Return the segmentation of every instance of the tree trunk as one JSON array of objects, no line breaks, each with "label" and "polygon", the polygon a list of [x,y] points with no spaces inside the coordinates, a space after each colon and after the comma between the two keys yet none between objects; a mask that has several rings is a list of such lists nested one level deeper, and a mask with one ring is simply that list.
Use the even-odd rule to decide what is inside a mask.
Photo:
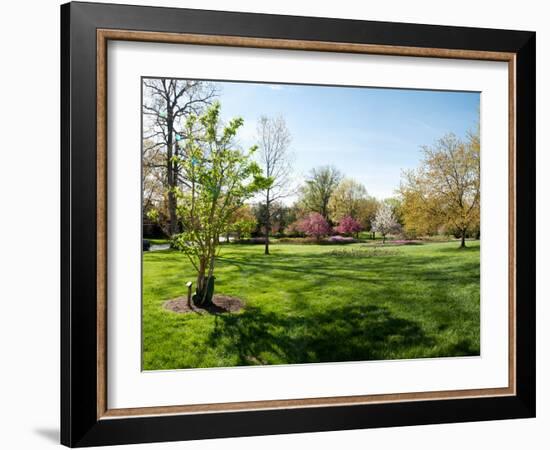
[{"label": "tree trunk", "polygon": [[168,198],[169,220],[169,226],[168,228],[170,236],[171,237],[178,233],[178,227],[176,209],[176,199],[175,194],[171,189],[168,194]]},{"label": "tree trunk", "polygon": [[214,290],[215,276],[208,276],[204,275],[202,283],[202,289],[200,290],[197,288],[195,295],[193,297],[193,303],[198,306],[202,307],[212,305],[212,302]]},{"label": "tree trunk", "polygon": [[200,261],[199,266],[199,270],[197,276],[197,284],[196,288],[195,295],[193,295],[193,303],[198,306],[207,306],[212,304],[212,300],[214,289],[214,276],[207,276],[206,269],[206,261]]},{"label": "tree trunk", "polygon": [[269,255],[269,225],[266,225],[265,240],[264,254],[267,255]]},{"label": "tree trunk", "polygon": [[386,239],[386,235],[384,234],[382,235],[383,239],[383,244],[385,244]]},{"label": "tree trunk", "polygon": [[168,110],[167,119],[167,173],[168,195],[168,218],[169,222],[168,229],[170,237],[178,233],[178,227],[176,209],[176,196],[174,190],[177,184],[177,177],[172,159],[173,155],[173,120],[171,112]]},{"label": "tree trunk", "polygon": [[466,230],[462,230],[461,233],[461,243],[460,248],[465,248],[466,246],[465,244]]},{"label": "tree trunk", "polygon": [[269,193],[269,189],[267,190],[266,205],[266,210],[265,231],[265,242],[264,253],[265,255],[269,255],[269,239],[270,225],[271,227],[270,220],[270,204]]},{"label": "tree trunk", "polygon": [[193,295],[193,303],[196,305],[200,305],[202,298],[200,294],[203,292],[205,284],[205,263],[201,260],[199,263],[199,269],[197,275],[197,279],[196,286],[195,295]]}]

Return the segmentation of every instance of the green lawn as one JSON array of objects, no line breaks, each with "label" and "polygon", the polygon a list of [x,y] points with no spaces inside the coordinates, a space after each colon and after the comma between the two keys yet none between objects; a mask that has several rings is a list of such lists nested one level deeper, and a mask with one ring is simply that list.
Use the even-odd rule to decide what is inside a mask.
[{"label": "green lawn", "polygon": [[145,370],[266,364],[280,364],[472,355],[479,355],[479,241],[469,241],[467,249],[459,250],[457,242],[416,245],[374,247],[369,244],[351,244],[346,246],[278,244],[271,246],[271,256],[264,256],[262,245],[227,245],[223,247],[216,269],[216,292],[238,297],[245,301],[247,307],[239,313],[212,315],[180,314],[164,310],[162,305],[168,299],[186,294],[185,282],[196,279],[190,265],[181,253],[171,250],[143,253],[143,366]]},{"label": "green lawn", "polygon": [[170,242],[170,240],[166,238],[144,238],[147,240],[153,245],[158,245],[169,244]]}]

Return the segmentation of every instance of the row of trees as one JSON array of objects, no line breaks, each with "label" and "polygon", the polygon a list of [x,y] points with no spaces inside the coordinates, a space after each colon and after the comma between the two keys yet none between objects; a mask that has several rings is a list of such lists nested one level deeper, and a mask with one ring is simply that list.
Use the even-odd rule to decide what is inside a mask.
[{"label": "row of trees", "polygon": [[[275,221],[276,227],[271,227],[270,234],[303,235],[313,236],[317,239],[330,234],[353,235],[357,237],[361,231],[380,232],[384,237],[391,232],[398,232],[401,227],[398,217],[397,201],[388,200],[381,202],[368,194],[366,188],[358,182],[350,178],[344,178],[334,167],[326,166],[313,169],[310,173],[303,186],[298,188],[298,199],[290,208],[280,204],[272,205],[272,215],[283,220]],[[261,213],[263,209],[263,204],[251,209],[260,212],[256,217],[258,226],[262,226],[265,222]]]},{"label": "row of trees", "polygon": [[[290,150],[291,136],[283,117],[273,118],[261,117],[258,124],[257,137],[259,148],[259,161],[266,177],[272,179],[272,184],[264,191],[258,208],[257,223],[263,230],[265,244],[264,253],[269,255],[270,233],[284,231],[288,234],[301,233],[319,237],[328,234],[334,225],[339,224],[341,230],[346,230],[346,234],[352,228],[354,233],[364,229],[368,230],[373,229],[373,222],[379,203],[367,194],[366,187],[352,179],[345,179],[340,171],[331,166],[324,166],[312,169],[302,186],[297,186],[293,183],[292,170],[293,155]],[[290,208],[282,207],[281,200],[299,194],[299,200]],[[352,227],[350,221],[356,222]],[[282,229],[283,223],[287,228]]]},{"label": "row of trees", "polygon": [[[221,236],[233,233],[239,237],[258,232],[265,237],[265,254],[269,254],[269,240],[272,233],[301,233],[319,238],[330,233],[356,235],[363,230],[385,234],[400,231],[420,235],[451,232],[459,235],[463,247],[467,234],[479,229],[479,130],[463,141],[452,135],[445,136],[430,147],[424,147],[424,160],[417,170],[405,172],[396,198],[380,201],[369,195],[365,187],[357,181],[346,177],[335,167],[323,166],[312,169],[301,186],[294,185],[292,169],[291,135],[283,118],[260,117],[257,129],[257,145],[246,151],[242,150],[237,138],[244,121],[237,117],[224,124],[220,118],[220,106],[214,86],[206,82],[168,79],[146,79],[144,83],[143,186],[143,206],[148,218],[161,226],[163,230],[187,256],[197,271],[196,298],[197,303],[208,303],[212,297],[215,260]],[[289,197],[297,198],[293,205],[285,206]]]},{"label": "row of trees", "polygon": [[379,232],[385,237],[387,233],[403,233],[411,237],[441,234],[451,234],[460,238],[460,246],[465,248],[467,236],[480,237],[480,133],[478,127],[463,140],[451,133],[445,135],[430,146],[423,146],[424,157],[417,169],[403,172],[401,182],[396,197],[380,201],[368,195],[366,188],[354,179],[346,178],[335,167],[327,166],[312,169],[303,186],[299,188],[299,198],[295,206],[295,214],[300,220],[291,228],[316,236],[328,234],[330,229],[345,234],[352,234],[364,230]]},{"label": "row of trees", "polygon": [[363,231],[380,232],[383,238],[390,233],[399,233],[403,230],[393,203],[387,200],[383,202],[376,201],[372,210],[372,216],[366,216],[367,226],[359,219],[361,215],[353,212],[346,215],[341,215],[339,220],[333,222],[328,220],[320,213],[303,208],[299,201],[290,206],[286,206],[281,203],[273,203],[270,209],[269,230],[267,234],[266,207],[264,203],[245,204],[236,211],[227,226],[225,240],[229,242],[230,236],[234,236],[237,240],[254,236],[262,236],[264,241],[270,236],[283,237],[292,237],[311,236],[318,240],[325,236],[336,234],[359,238],[359,233]]}]

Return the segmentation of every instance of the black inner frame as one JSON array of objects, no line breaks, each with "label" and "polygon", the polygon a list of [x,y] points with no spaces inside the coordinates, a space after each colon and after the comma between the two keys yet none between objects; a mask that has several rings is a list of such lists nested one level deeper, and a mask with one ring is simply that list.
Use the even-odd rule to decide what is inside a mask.
[{"label": "black inner frame", "polygon": [[[303,17],[88,3],[78,3],[61,5],[61,409],[61,443],[68,446],[87,446],[305,432],[534,417],[535,409],[535,227],[535,32]],[[104,419],[97,420],[97,312],[96,143],[96,32],[98,28],[287,39],[504,52],[516,53],[516,390],[516,396],[491,397],[267,410]]]}]

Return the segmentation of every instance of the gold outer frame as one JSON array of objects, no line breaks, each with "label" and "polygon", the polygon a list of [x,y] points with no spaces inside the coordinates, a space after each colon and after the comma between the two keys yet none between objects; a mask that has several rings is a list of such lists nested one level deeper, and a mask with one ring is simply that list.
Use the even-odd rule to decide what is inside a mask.
[{"label": "gold outer frame", "polygon": [[[516,122],[516,53],[381,45],[241,37],[232,36],[168,33],[108,29],[97,29],[97,41],[97,241],[97,419],[110,419],[126,417],[178,414],[214,413],[223,412],[347,405],[485,397],[508,396],[516,395],[516,238],[515,234],[516,224],[515,136]],[[399,56],[483,60],[507,62],[509,75],[509,134],[508,163],[509,167],[508,200],[509,211],[508,226],[509,277],[508,296],[509,307],[508,324],[509,332],[508,387],[496,388],[347,396],[239,402],[109,409],[107,403],[107,205],[107,46],[109,40],[225,46],[255,48],[371,54]]]}]

